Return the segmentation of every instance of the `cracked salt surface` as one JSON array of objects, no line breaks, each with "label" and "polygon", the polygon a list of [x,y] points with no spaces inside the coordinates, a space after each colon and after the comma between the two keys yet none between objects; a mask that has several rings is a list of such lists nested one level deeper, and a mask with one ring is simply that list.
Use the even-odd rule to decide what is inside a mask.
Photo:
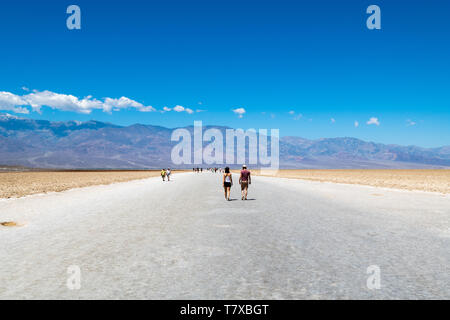
[{"label": "cracked salt surface", "polygon": [[[90,299],[97,298],[182,299],[310,299],[450,298],[450,236],[450,198],[437,194],[391,190],[349,185],[328,184],[297,180],[255,177],[248,195],[256,201],[241,201],[238,186],[232,187],[232,197],[237,201],[225,202],[221,185],[221,176],[206,172],[202,174],[180,173],[174,175],[172,183],[165,183],[156,178],[103,186],[97,186],[4,201],[0,201],[0,221],[14,221],[27,224],[19,228],[0,227],[0,298]],[[366,269],[370,265],[381,266],[381,290],[368,290]],[[81,267],[81,290],[69,290],[66,284],[69,276],[67,268],[73,265]]]}]

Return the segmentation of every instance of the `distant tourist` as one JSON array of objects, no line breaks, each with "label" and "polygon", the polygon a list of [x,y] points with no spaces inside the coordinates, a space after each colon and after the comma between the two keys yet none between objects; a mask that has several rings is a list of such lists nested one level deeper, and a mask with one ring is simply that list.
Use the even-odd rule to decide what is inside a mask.
[{"label": "distant tourist", "polygon": [[166,171],[167,180],[170,181],[170,179],[171,171],[169,167]]},{"label": "distant tourist", "polygon": [[241,186],[241,200],[247,200],[248,188],[249,184],[251,184],[251,174],[249,170],[247,170],[247,166],[243,164],[242,169],[240,175],[239,182]]},{"label": "distant tourist", "polygon": [[230,172],[230,171],[229,167],[225,167],[225,172],[223,176],[223,184],[225,195],[225,199],[228,201],[230,201],[230,193],[231,187],[233,183],[232,179],[232,175]]},{"label": "distant tourist", "polygon": [[166,170],[164,169],[162,169],[160,175],[161,173],[162,180],[165,181],[166,174]]}]

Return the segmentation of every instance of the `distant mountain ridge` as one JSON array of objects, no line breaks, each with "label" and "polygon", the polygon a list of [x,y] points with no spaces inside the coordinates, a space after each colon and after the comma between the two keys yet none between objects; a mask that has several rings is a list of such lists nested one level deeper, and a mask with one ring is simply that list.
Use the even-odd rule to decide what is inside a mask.
[{"label": "distant mountain ridge", "polygon": [[[170,161],[171,148],[177,143],[169,141],[173,129],[158,126],[137,124],[128,126],[122,126],[96,121],[81,122],[75,121],[55,122],[22,118],[6,114],[0,114],[0,164],[45,168],[157,168],[170,166],[175,167]],[[368,142],[349,137],[337,138],[324,138],[316,140],[310,140],[298,137],[281,137],[280,142],[280,168],[437,168],[450,167],[450,145],[437,148],[424,148],[413,146],[402,146]],[[223,132],[228,128],[220,126],[205,126],[204,129],[216,128]],[[185,128],[192,131],[192,126]]]}]

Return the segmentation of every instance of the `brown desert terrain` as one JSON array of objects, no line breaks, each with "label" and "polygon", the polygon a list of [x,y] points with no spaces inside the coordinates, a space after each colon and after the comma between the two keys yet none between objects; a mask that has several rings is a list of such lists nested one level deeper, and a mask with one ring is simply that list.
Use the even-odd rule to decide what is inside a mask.
[{"label": "brown desert terrain", "polygon": [[[331,170],[280,170],[276,172],[253,170],[253,175],[265,175],[286,178],[309,180],[314,181],[364,185],[399,189],[424,191],[450,194],[450,170],[445,169],[427,170],[399,170],[369,169],[365,170],[353,169]],[[159,176],[160,171],[31,171],[27,172],[0,172],[0,198],[22,197],[28,195],[40,193],[64,191],[70,189],[96,185],[101,185]],[[232,172],[239,173],[238,169]]]},{"label": "brown desert terrain", "polygon": [[441,193],[450,194],[450,169],[351,169],[308,170],[304,170],[279,170],[276,172],[269,171],[265,173],[258,170],[254,172],[257,176],[259,174],[284,178],[289,178],[315,181],[365,185],[377,187],[381,187],[410,190],[416,190]]},{"label": "brown desert terrain", "polygon": [[0,198],[22,197],[28,195],[40,193],[65,191],[69,189],[97,185],[108,184],[152,177],[159,176],[160,171],[39,171],[33,172],[0,172]]}]

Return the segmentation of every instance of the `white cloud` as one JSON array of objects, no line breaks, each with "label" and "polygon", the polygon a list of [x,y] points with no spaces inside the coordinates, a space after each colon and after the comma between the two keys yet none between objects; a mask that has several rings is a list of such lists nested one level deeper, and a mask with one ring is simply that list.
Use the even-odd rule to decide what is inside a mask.
[{"label": "white cloud", "polygon": [[183,112],[185,109],[183,106],[177,105],[173,108],[174,111],[179,112]]},{"label": "white cloud", "polygon": [[[195,112],[192,109],[188,108],[186,108],[180,105],[176,105],[172,110],[176,112],[185,112],[189,114],[191,114]],[[166,109],[171,109],[169,108],[168,108]]]},{"label": "white cloud", "polygon": [[[142,112],[152,112],[157,111],[154,107],[145,105],[139,102],[123,96],[119,98],[113,98],[107,97],[100,100],[89,96],[83,98],[79,98],[73,95],[56,93],[48,90],[42,91],[34,90],[23,95],[18,95],[8,92],[0,91],[0,110],[8,111],[12,111],[16,113],[30,113],[29,107],[36,112],[41,112],[41,108],[45,106],[60,111],[70,111],[85,114],[89,114],[94,110],[101,110],[108,113],[115,111],[132,108]],[[173,108],[164,107],[160,112],[166,112],[170,111],[181,112],[185,112],[192,115],[195,111],[190,108],[186,108],[180,105],[178,105]],[[196,112],[201,112],[206,110],[196,110]],[[23,90],[30,91],[24,87]]]},{"label": "white cloud", "polygon": [[333,117],[332,119],[331,117],[330,122],[334,124],[336,121]]},{"label": "white cloud", "polygon": [[368,124],[366,125],[371,125],[373,124],[377,126],[381,125],[380,124],[379,120],[377,120],[379,119],[375,117],[371,117],[366,123]]},{"label": "white cloud", "polygon": [[157,110],[154,107],[150,106],[145,106],[138,109],[141,112],[153,112]]},{"label": "white cloud", "polygon": [[176,105],[175,107],[171,108],[164,106],[162,110],[160,112],[164,113],[165,112],[175,111],[176,112],[185,112],[189,114],[193,114],[195,112],[201,112],[205,110],[197,110],[195,111],[190,108],[186,108],[180,105]]},{"label": "white cloud", "polygon": [[33,111],[40,112],[42,106],[45,106],[62,111],[71,111],[85,114],[89,114],[94,109],[103,109],[103,103],[96,99],[92,99],[92,97],[88,96],[82,99],[77,98],[76,96],[56,93],[46,90],[41,92],[34,89],[33,93],[28,94],[23,96],[23,98],[27,103],[28,105],[32,107]]},{"label": "white cloud", "polygon": [[28,91],[26,92],[30,91],[30,89],[24,86],[22,88],[23,91]]},{"label": "white cloud", "polygon": [[289,111],[289,114],[294,115],[295,113],[295,111],[291,111],[293,110]]},{"label": "white cloud", "polygon": [[355,127],[359,127],[359,122],[357,121],[355,121],[354,124]]},{"label": "white cloud", "polygon": [[410,119],[407,119],[406,122],[407,122],[407,126],[413,126],[417,124],[416,122]]},{"label": "white cloud", "polygon": [[27,108],[23,107],[15,107],[11,109],[13,112],[21,114],[29,114],[30,112]]},{"label": "white cloud", "polygon": [[232,111],[240,117],[238,118],[242,118],[243,116],[246,112],[247,111],[243,108],[239,108],[232,110]]},{"label": "white cloud", "polygon": [[26,100],[19,96],[11,93],[9,92],[0,92],[0,110],[8,111],[12,111],[16,113],[28,114],[29,110],[28,109],[24,107],[28,104]]},{"label": "white cloud", "polygon": [[157,111],[151,106],[146,106],[134,100],[124,97],[118,99],[112,98],[106,98],[102,101],[89,96],[85,97],[81,99],[73,95],[63,94],[52,92],[47,90],[43,91],[32,90],[33,92],[21,96],[13,94],[9,92],[0,92],[0,110],[11,110],[18,113],[27,113],[30,111],[25,107],[31,107],[33,111],[40,112],[43,106],[62,111],[69,111],[86,114],[90,114],[95,109],[103,110],[105,112],[117,111],[121,109],[134,108],[142,112],[146,112]]},{"label": "white cloud", "polygon": [[111,112],[112,109],[119,109],[134,108],[142,112],[149,112],[156,111],[156,109],[151,106],[145,106],[142,104],[126,97],[122,97],[118,99],[109,98],[105,98],[105,101],[103,105],[103,110],[106,112]]}]

